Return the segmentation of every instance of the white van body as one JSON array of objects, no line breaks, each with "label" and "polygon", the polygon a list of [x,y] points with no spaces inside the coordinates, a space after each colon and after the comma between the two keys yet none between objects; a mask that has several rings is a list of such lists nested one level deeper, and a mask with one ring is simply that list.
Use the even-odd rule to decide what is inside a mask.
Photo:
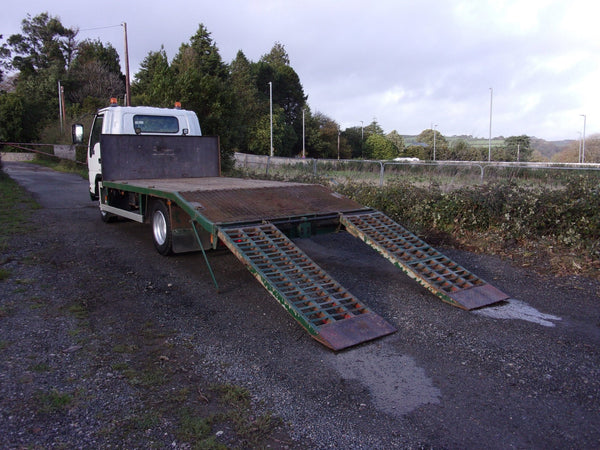
[{"label": "white van body", "polygon": [[140,106],[136,107],[124,106],[111,106],[99,110],[95,117],[90,134],[87,155],[87,159],[89,175],[89,191],[92,199],[98,199],[98,184],[102,179],[100,138],[101,134],[132,135],[140,134],[151,135],[180,135],[201,136],[201,128],[196,114],[192,111],[175,108],[175,109]]}]

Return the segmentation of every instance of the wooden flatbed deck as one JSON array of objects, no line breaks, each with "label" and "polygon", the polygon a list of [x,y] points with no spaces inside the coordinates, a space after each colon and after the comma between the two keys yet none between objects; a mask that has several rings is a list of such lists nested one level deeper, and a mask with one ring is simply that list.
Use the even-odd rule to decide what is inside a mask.
[{"label": "wooden flatbed deck", "polygon": [[121,185],[140,192],[156,192],[176,194],[186,201],[196,211],[208,220],[216,224],[267,221],[297,217],[310,217],[362,210],[367,209],[353,200],[331,191],[323,186],[312,184],[297,183],[224,177],[205,177],[201,178],[173,179],[151,179],[111,181],[110,184]]}]

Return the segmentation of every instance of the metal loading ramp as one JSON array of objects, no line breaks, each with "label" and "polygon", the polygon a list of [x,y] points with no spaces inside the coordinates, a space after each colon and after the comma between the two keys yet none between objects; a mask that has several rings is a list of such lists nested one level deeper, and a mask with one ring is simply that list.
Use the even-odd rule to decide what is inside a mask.
[{"label": "metal loading ramp", "polygon": [[509,296],[487,283],[436,250],[382,213],[377,211],[349,215],[341,214],[340,221],[346,228],[348,232],[364,241],[405,273],[444,301],[461,308],[469,310],[489,305],[509,298]]},{"label": "metal loading ramp", "polygon": [[278,229],[270,223],[258,225],[252,225],[227,228],[219,227],[218,236],[224,243],[288,312],[317,340],[333,350],[339,350],[390,334],[397,330],[376,314],[327,274]]}]

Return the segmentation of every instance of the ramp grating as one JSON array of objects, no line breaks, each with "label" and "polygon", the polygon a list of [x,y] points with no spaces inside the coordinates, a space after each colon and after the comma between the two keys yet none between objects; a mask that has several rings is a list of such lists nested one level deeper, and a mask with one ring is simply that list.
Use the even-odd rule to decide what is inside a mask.
[{"label": "ramp grating", "polygon": [[508,296],[442,254],[381,212],[375,211],[351,215],[341,215],[341,222],[351,234],[360,238],[397,266],[404,272],[443,300],[456,306],[466,309],[472,309],[484,306],[507,299]]},{"label": "ramp grating", "polygon": [[392,333],[395,329],[366,306],[318,266],[278,229],[273,224],[265,224],[226,228],[219,228],[219,237],[264,286],[313,337],[334,350],[338,350]]}]

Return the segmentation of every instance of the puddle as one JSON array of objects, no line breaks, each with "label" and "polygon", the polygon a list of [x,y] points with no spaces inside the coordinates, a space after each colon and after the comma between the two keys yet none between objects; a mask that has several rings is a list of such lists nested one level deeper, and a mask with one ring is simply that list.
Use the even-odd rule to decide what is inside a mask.
[{"label": "puddle", "polygon": [[375,406],[380,410],[390,414],[399,415],[405,414],[425,404],[432,403],[438,403],[441,395],[440,390],[432,385],[432,381],[426,374],[424,370],[416,365],[415,361],[410,357],[392,353],[384,349],[371,346],[347,351],[333,356],[334,365],[339,374],[345,379],[357,380],[370,391]]},{"label": "puddle", "polygon": [[548,327],[554,327],[555,325],[554,321],[559,321],[563,319],[560,317],[548,314],[542,313],[524,302],[514,299],[508,299],[506,303],[496,306],[483,308],[478,310],[472,311],[473,313],[497,319],[515,319],[527,321]]}]

